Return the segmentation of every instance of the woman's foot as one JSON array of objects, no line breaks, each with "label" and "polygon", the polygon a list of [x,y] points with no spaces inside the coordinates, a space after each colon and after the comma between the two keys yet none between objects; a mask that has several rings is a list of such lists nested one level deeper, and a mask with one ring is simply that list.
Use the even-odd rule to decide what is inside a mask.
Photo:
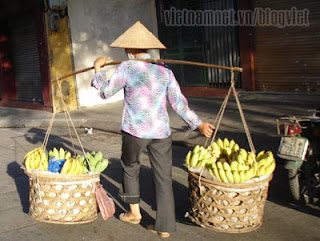
[{"label": "woman's foot", "polygon": [[139,224],[141,221],[142,217],[140,216],[135,216],[128,212],[126,213],[122,213],[119,215],[119,219],[124,222],[126,222],[134,224]]},{"label": "woman's foot", "polygon": [[159,235],[159,236],[163,238],[167,238],[170,237],[170,233],[168,232],[162,232],[154,230],[154,225],[148,225],[147,228],[148,230]]}]

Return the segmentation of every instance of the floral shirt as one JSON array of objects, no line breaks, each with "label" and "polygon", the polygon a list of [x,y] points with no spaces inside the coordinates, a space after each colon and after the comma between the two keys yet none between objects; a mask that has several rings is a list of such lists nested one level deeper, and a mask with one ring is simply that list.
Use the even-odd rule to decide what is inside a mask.
[{"label": "floral shirt", "polygon": [[202,122],[199,118],[193,111],[189,109],[187,100],[181,92],[179,85],[171,70],[160,64],[155,64],[139,61],[129,60],[121,63],[117,68],[109,81],[106,80],[106,73],[102,71],[97,72],[92,79],[91,85],[97,89],[101,98],[105,99],[110,97],[122,89],[124,89],[124,106],[121,129],[126,132],[136,137],[147,139],[161,139],[169,137],[171,133],[169,120],[169,116],[167,110],[167,99],[173,110],[189,125],[192,130],[196,129]]}]

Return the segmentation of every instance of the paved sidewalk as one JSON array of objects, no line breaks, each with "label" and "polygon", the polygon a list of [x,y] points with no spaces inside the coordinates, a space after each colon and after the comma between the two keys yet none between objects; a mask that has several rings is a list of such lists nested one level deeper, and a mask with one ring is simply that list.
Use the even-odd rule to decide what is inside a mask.
[{"label": "paved sidewalk", "polygon": [[[308,115],[308,110],[320,108],[320,94],[297,94],[261,92],[240,92],[239,94],[241,105],[244,111],[246,119],[249,125],[250,132],[255,133],[261,133],[268,131],[270,135],[275,135],[275,122],[277,117],[285,115]],[[92,107],[87,107],[69,112],[76,128],[91,128],[105,131],[113,133],[120,133],[120,127],[121,123],[123,102],[118,100],[118,102]],[[0,107],[0,128],[25,128],[38,127],[47,128],[53,113],[43,111],[22,109],[14,108]],[[217,114],[224,98],[216,97],[188,97],[189,107],[197,113],[203,121],[214,122]],[[168,106],[173,136],[173,140],[193,145],[205,140],[196,132],[188,132],[188,126]],[[221,135],[236,134],[243,131],[243,127],[237,107],[234,98],[230,98],[219,131]],[[58,113],[55,118],[54,127],[67,127],[65,113]]]},{"label": "paved sidewalk", "polygon": [[[116,215],[106,222],[98,214],[98,219],[88,224],[74,225],[62,225],[37,222],[28,216],[29,205],[28,200],[29,189],[27,176],[20,170],[21,161],[25,152],[41,144],[52,114],[48,112],[7,108],[0,108],[0,190],[0,241],[7,241],[58,241],[74,241],[78,240],[91,241],[113,240],[118,241],[126,240],[139,241],[162,240],[146,230],[146,225],[152,223],[155,217],[153,193],[149,161],[147,155],[143,154],[141,161],[142,200],[141,205],[144,219],[141,225],[129,225],[118,220],[118,216],[126,206],[118,198],[117,191],[120,184],[121,170],[119,159],[121,152],[121,145],[120,126],[122,110],[122,101],[111,104],[72,111],[71,115],[84,146],[88,151],[101,150],[110,161],[110,165],[101,176],[101,182],[114,199],[117,207]],[[175,196],[177,223],[177,230],[168,240],[182,240],[251,241],[282,241],[286,240],[295,241],[315,241],[319,239],[320,210],[310,207],[303,207],[293,204],[292,199],[289,194],[285,170],[279,161],[274,177],[270,184],[269,191],[264,213],[263,224],[259,229],[251,233],[239,234],[220,233],[194,225],[183,216],[188,209],[188,187],[187,172],[183,164],[185,155],[193,144],[202,144],[207,140],[195,132],[188,132],[186,124],[170,110],[171,124],[174,142],[173,149],[173,184]],[[277,117],[284,115],[297,115],[306,114],[306,110],[318,107],[320,102],[320,96],[314,95],[285,95],[254,93],[242,93],[240,98],[254,143],[257,150],[265,149],[276,152],[279,141],[276,131],[275,121]],[[234,99],[230,99],[218,136],[232,138],[245,148],[249,149]],[[223,100],[222,98],[214,98],[194,97],[188,99],[191,108],[204,120],[213,122]],[[58,114],[48,144],[50,148],[56,146],[79,151],[79,144],[73,146],[70,140],[64,114]],[[84,127],[93,127],[93,135],[85,134]]]}]

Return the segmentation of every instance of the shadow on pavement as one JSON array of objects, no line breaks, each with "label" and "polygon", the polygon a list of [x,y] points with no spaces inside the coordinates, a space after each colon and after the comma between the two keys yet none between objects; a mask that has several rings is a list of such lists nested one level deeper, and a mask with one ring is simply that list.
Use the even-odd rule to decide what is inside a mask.
[{"label": "shadow on pavement", "polygon": [[28,213],[29,211],[29,180],[28,176],[24,174],[23,170],[20,168],[20,164],[16,161],[9,163],[7,166],[7,171],[8,175],[12,177],[15,182],[15,183],[20,200],[21,205],[24,213]]}]

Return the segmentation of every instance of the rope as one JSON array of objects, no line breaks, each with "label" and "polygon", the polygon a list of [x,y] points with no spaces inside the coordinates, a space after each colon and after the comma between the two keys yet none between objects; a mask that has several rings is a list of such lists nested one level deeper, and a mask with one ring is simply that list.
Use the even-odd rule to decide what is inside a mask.
[{"label": "rope", "polygon": [[46,132],[46,134],[44,140],[42,144],[42,148],[45,150],[47,145],[50,134],[54,120],[56,114],[55,109],[53,113],[53,114],[49,123],[48,128]]},{"label": "rope", "polygon": [[[256,153],[256,152],[251,136],[242,108],[236,91],[234,77],[234,72],[235,71],[231,70],[231,85],[225,98],[221,106],[214,123],[215,129],[215,131],[212,137],[211,144],[215,139],[221,123],[222,118],[224,114],[230,96],[232,91],[235,98],[240,115],[241,119],[247,138],[249,145],[250,148],[252,152]],[[208,137],[205,144],[206,147],[208,139]]]},{"label": "rope", "polygon": [[[78,140],[79,144],[84,155],[85,159],[87,162],[90,168],[91,169],[92,169],[89,161],[86,156],[86,154],[83,146],[79,136],[77,132],[71,117],[67,107],[63,99],[63,97],[61,89],[61,85],[62,84],[57,84],[58,88],[58,92],[61,98],[62,103],[65,110],[65,112],[69,119],[72,127]],[[58,78],[56,78],[57,82],[58,83],[60,82]],[[67,122],[68,124],[68,121]]]},{"label": "rope", "polygon": [[[231,92],[232,91],[235,98],[240,115],[241,119],[247,138],[249,145],[250,148],[252,152],[256,153],[256,152],[251,136],[242,108],[235,88],[234,73],[233,69],[231,69],[231,85],[225,98],[220,108],[214,123],[215,129],[215,131],[212,137],[211,144],[215,139],[220,126],[221,122],[223,116],[230,96]],[[202,197],[202,190],[201,179],[204,169],[205,166],[203,166],[200,171],[198,182],[199,184],[200,194]],[[207,138],[205,144],[206,148],[207,144],[209,138]]]}]

